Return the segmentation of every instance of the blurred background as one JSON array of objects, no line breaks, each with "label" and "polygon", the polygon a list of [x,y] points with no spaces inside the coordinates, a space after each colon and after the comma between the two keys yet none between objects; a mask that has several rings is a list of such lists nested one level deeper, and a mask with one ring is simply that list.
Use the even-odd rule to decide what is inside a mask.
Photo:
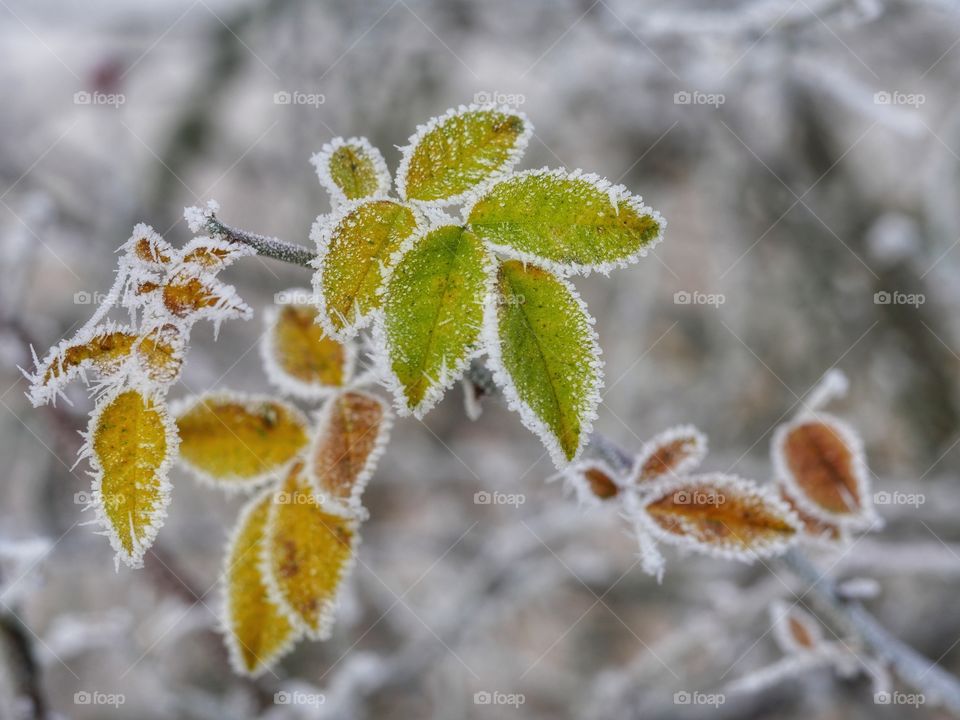
[{"label": "blurred background", "polygon": [[[233,676],[217,630],[222,550],[243,499],[200,486],[177,469],[168,521],[141,571],[115,570],[108,542],[88,528],[76,496],[90,487],[84,464],[73,467],[90,402],[77,386],[73,406],[32,410],[18,369],[87,319],[112,282],[116,249],[142,220],[179,245],[189,238],[182,207],[217,199],[226,223],[305,244],[313,219],[329,209],[308,157],[334,136],[366,135],[393,167],[415,125],[462,103],[492,99],[520,106],[537,128],[521,167],[583,168],[623,183],[669,219],[665,243],[639,266],[575,281],[597,321],[608,377],[598,428],[629,451],[669,425],[693,422],[711,437],[706,468],[768,481],[770,436],[827,369],[840,367],[851,379],[851,393],[836,409],[863,433],[877,491],[923,494],[924,503],[880,506],[886,528],[814,560],[836,578],[874,577],[880,592],[867,605],[897,635],[952,672],[960,672],[960,494],[955,473],[960,455],[960,284],[960,8],[946,0],[557,1],[371,0],[364,2],[173,0],[131,3],[0,0],[0,90],[0,456],[3,466],[0,496],[0,718],[54,717],[97,718],[804,718],[947,717],[934,707],[875,706],[870,680],[822,669],[716,706],[677,703],[674,693],[715,692],[779,659],[766,607],[806,588],[778,564],[749,566],[671,552],[663,585],[641,573],[626,525],[615,511],[581,509],[568,497],[537,440],[495,401],[471,423],[458,388],[423,422],[402,419],[364,499],[371,516],[332,640],[304,644],[256,682]],[[252,322],[197,326],[178,397],[205,389],[268,390],[257,349],[263,308],[279,290],[310,284],[308,271],[254,258],[223,274],[259,313]],[[476,505],[475,492],[521,493],[523,504]],[[483,692],[522,695],[522,705],[484,705]],[[117,706],[83,704],[83,692],[123,695]],[[325,702],[278,705],[277,691]]]}]

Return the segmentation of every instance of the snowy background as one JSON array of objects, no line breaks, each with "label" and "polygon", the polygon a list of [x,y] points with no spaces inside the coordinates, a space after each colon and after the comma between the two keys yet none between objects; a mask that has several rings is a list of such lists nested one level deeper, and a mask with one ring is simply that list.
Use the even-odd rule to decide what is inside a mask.
[{"label": "snowy background", "polygon": [[[522,167],[584,168],[623,183],[669,219],[665,244],[631,269],[576,281],[597,321],[608,377],[598,428],[628,449],[668,426],[692,421],[711,437],[707,467],[767,481],[769,436],[829,367],[849,375],[852,393],[837,409],[863,433],[878,491],[923,493],[923,504],[881,506],[887,528],[815,561],[837,578],[875,577],[881,593],[867,604],[893,632],[948,669],[960,673],[960,496],[956,472],[960,455],[960,261],[960,8],[945,0],[757,0],[744,2],[375,0],[360,2],[176,0],[131,3],[0,0],[0,358],[0,619],[0,716],[110,718],[769,718],[946,717],[934,708],[875,706],[869,678],[814,671],[761,693],[731,697],[718,707],[676,703],[675,692],[716,693],[781,656],[770,635],[769,602],[803,597],[804,585],[775,563],[753,567],[669,553],[665,581],[659,586],[636,566],[636,545],[615,513],[581,511],[550,477],[553,465],[515,416],[493,402],[477,422],[467,421],[458,390],[422,422],[401,420],[364,500],[370,511],[357,569],[331,641],[305,644],[257,682],[233,677],[216,629],[223,544],[242,500],[201,486],[176,470],[170,517],[142,571],[114,571],[111,548],[87,526],[75,498],[90,486],[83,464],[72,469],[89,401],[77,391],[74,408],[31,410],[19,371],[31,342],[41,352],[86,319],[111,282],[116,248],[142,220],[178,244],[189,238],[181,208],[216,197],[229,224],[304,243],[315,215],[329,209],[308,158],[333,136],[364,135],[382,149],[392,169],[416,124],[461,103],[493,98],[516,102],[537,127]],[[209,326],[198,327],[178,395],[213,388],[268,390],[256,348],[263,321],[227,323],[215,343]],[[309,283],[309,273],[268,260],[249,260],[223,275],[258,312],[279,290]],[[481,490],[523,494],[522,505],[477,505],[473,495]],[[520,707],[477,704],[484,692],[523,696]],[[83,693],[123,696],[118,707],[83,704]],[[278,104],[277,93],[300,93],[308,104]],[[276,704],[276,692],[299,693],[300,704]]]}]

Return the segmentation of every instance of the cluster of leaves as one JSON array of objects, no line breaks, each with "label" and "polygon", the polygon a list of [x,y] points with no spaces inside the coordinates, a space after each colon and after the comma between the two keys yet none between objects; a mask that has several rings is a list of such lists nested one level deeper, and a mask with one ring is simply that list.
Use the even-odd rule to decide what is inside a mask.
[{"label": "cluster of leaves", "polygon": [[[231,318],[248,319],[253,313],[231,287],[220,282],[216,274],[239,258],[253,253],[249,248],[212,237],[196,237],[180,250],[173,247],[147,225],[139,224],[128,241],[121,246],[115,283],[95,313],[72,337],[59,343],[41,360],[34,356],[35,370],[24,373],[30,381],[28,396],[35,407],[67,398],[64,388],[77,377],[89,385],[96,399],[80,456],[90,458],[93,481],[90,505],[120,560],[133,567],[139,567],[165,517],[170,491],[167,473],[177,453],[178,435],[166,404],[167,392],[180,375],[191,330],[196,321],[206,319],[218,323]],[[126,324],[106,320],[113,309],[126,309],[129,319]],[[91,373],[97,381],[90,385]]]},{"label": "cluster of leaves", "polygon": [[300,638],[325,639],[329,634],[338,593],[352,566],[359,539],[359,524],[368,516],[361,503],[362,493],[386,444],[392,420],[388,403],[362,389],[366,376],[355,377],[356,349],[326,337],[316,321],[316,308],[306,302],[307,290],[290,290],[280,295],[292,300],[266,314],[266,330],[260,346],[269,379],[290,396],[309,402],[324,402],[311,420],[292,403],[277,398],[228,392],[208,393],[182,401],[173,408],[180,439],[180,462],[202,481],[231,491],[240,490],[255,493],[243,509],[227,548],[224,573],[224,630],[232,664],[238,672],[255,675],[269,667]]},{"label": "cluster of leaves", "polygon": [[[315,287],[322,325],[330,336],[346,340],[372,323],[380,380],[393,392],[398,413],[421,416],[430,410],[474,358],[484,354],[511,407],[519,411],[523,422],[542,439],[556,464],[562,467],[577,457],[589,435],[602,384],[602,365],[592,319],[567,277],[596,271],[604,273],[640,259],[661,239],[665,222],[636,196],[594,175],[558,170],[511,172],[534,130],[526,116],[511,108],[492,106],[460,106],[418,128],[403,151],[395,183],[397,198],[386,195],[391,183],[381,154],[364,139],[334,140],[312,159],[336,206],[331,215],[318,217],[310,236],[317,244]],[[462,205],[459,220],[444,212],[443,207]]]},{"label": "cluster of leaves", "polygon": [[846,390],[846,380],[838,373],[829,373],[811,399],[795,418],[777,428],[772,441],[773,484],[764,485],[724,473],[693,474],[706,455],[706,436],[690,425],[667,430],[646,442],[627,469],[596,457],[573,463],[562,473],[582,503],[595,505],[614,504],[630,519],[638,538],[644,570],[661,578],[665,563],[657,547],[658,541],[710,555],[747,561],[782,553],[797,541],[834,545],[844,543],[852,531],[872,529],[878,522],[873,509],[868,472],[862,443],[856,432],[842,420],[820,410],[821,405]]}]

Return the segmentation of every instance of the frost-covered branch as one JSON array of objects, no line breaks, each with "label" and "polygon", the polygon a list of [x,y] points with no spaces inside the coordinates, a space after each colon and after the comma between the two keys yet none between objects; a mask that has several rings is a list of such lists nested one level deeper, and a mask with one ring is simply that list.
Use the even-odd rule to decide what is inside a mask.
[{"label": "frost-covered branch", "polygon": [[258,255],[305,267],[310,267],[315,254],[309,249],[297,244],[281,240],[275,237],[268,237],[232,227],[221,222],[211,211],[205,214],[203,220],[203,226],[211,235],[248,246],[254,249]]}]

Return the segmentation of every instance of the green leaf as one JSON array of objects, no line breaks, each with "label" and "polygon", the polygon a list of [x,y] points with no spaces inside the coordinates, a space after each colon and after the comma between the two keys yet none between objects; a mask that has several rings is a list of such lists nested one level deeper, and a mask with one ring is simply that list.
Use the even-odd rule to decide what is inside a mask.
[{"label": "green leaf", "polygon": [[479,346],[483,317],[484,299],[492,278],[492,259],[478,236],[457,226],[449,225],[435,228],[416,240],[397,265],[387,285],[382,324],[377,335],[386,348],[387,375],[400,412],[412,412],[419,417],[426,413],[440,398],[445,390],[459,377]]},{"label": "green leaf", "polygon": [[539,170],[515,174],[488,189],[466,213],[469,227],[493,244],[495,250],[507,256],[540,265],[560,273],[597,271],[604,272],[636,261],[660,241],[665,222],[658,213],[643,205],[639,197],[630,195],[622,186],[613,186],[598,177],[575,172]]},{"label": "green leaf", "polygon": [[602,365],[591,318],[573,288],[567,282],[540,268],[525,265],[521,261],[511,260],[500,264],[497,280],[497,295],[490,300],[487,334],[488,351],[496,379],[503,387],[511,407],[518,410],[525,425],[541,438],[559,468],[576,458],[590,431],[602,383]]},{"label": "green leaf", "polygon": [[367,139],[354,137],[346,140],[339,136],[323,146],[322,150],[311,158],[321,183],[328,192],[335,203],[345,200],[353,200],[386,194],[390,187],[390,175],[382,155]]},{"label": "green leaf", "polygon": [[492,106],[460,106],[418,128],[417,133],[410,138],[410,144],[404,149],[397,175],[398,192],[402,198],[439,204],[454,204],[479,185],[509,170],[520,158],[533,131],[532,126],[526,116],[514,110]]},{"label": "green leaf", "polygon": [[313,283],[319,310],[319,321],[328,334],[342,341],[352,336],[370,320],[372,311],[380,306],[379,290],[382,284],[384,270],[389,267],[404,241],[418,230],[420,223],[418,216],[411,208],[392,200],[372,200],[346,203],[327,223],[317,222],[310,237],[317,242],[318,252]]}]

